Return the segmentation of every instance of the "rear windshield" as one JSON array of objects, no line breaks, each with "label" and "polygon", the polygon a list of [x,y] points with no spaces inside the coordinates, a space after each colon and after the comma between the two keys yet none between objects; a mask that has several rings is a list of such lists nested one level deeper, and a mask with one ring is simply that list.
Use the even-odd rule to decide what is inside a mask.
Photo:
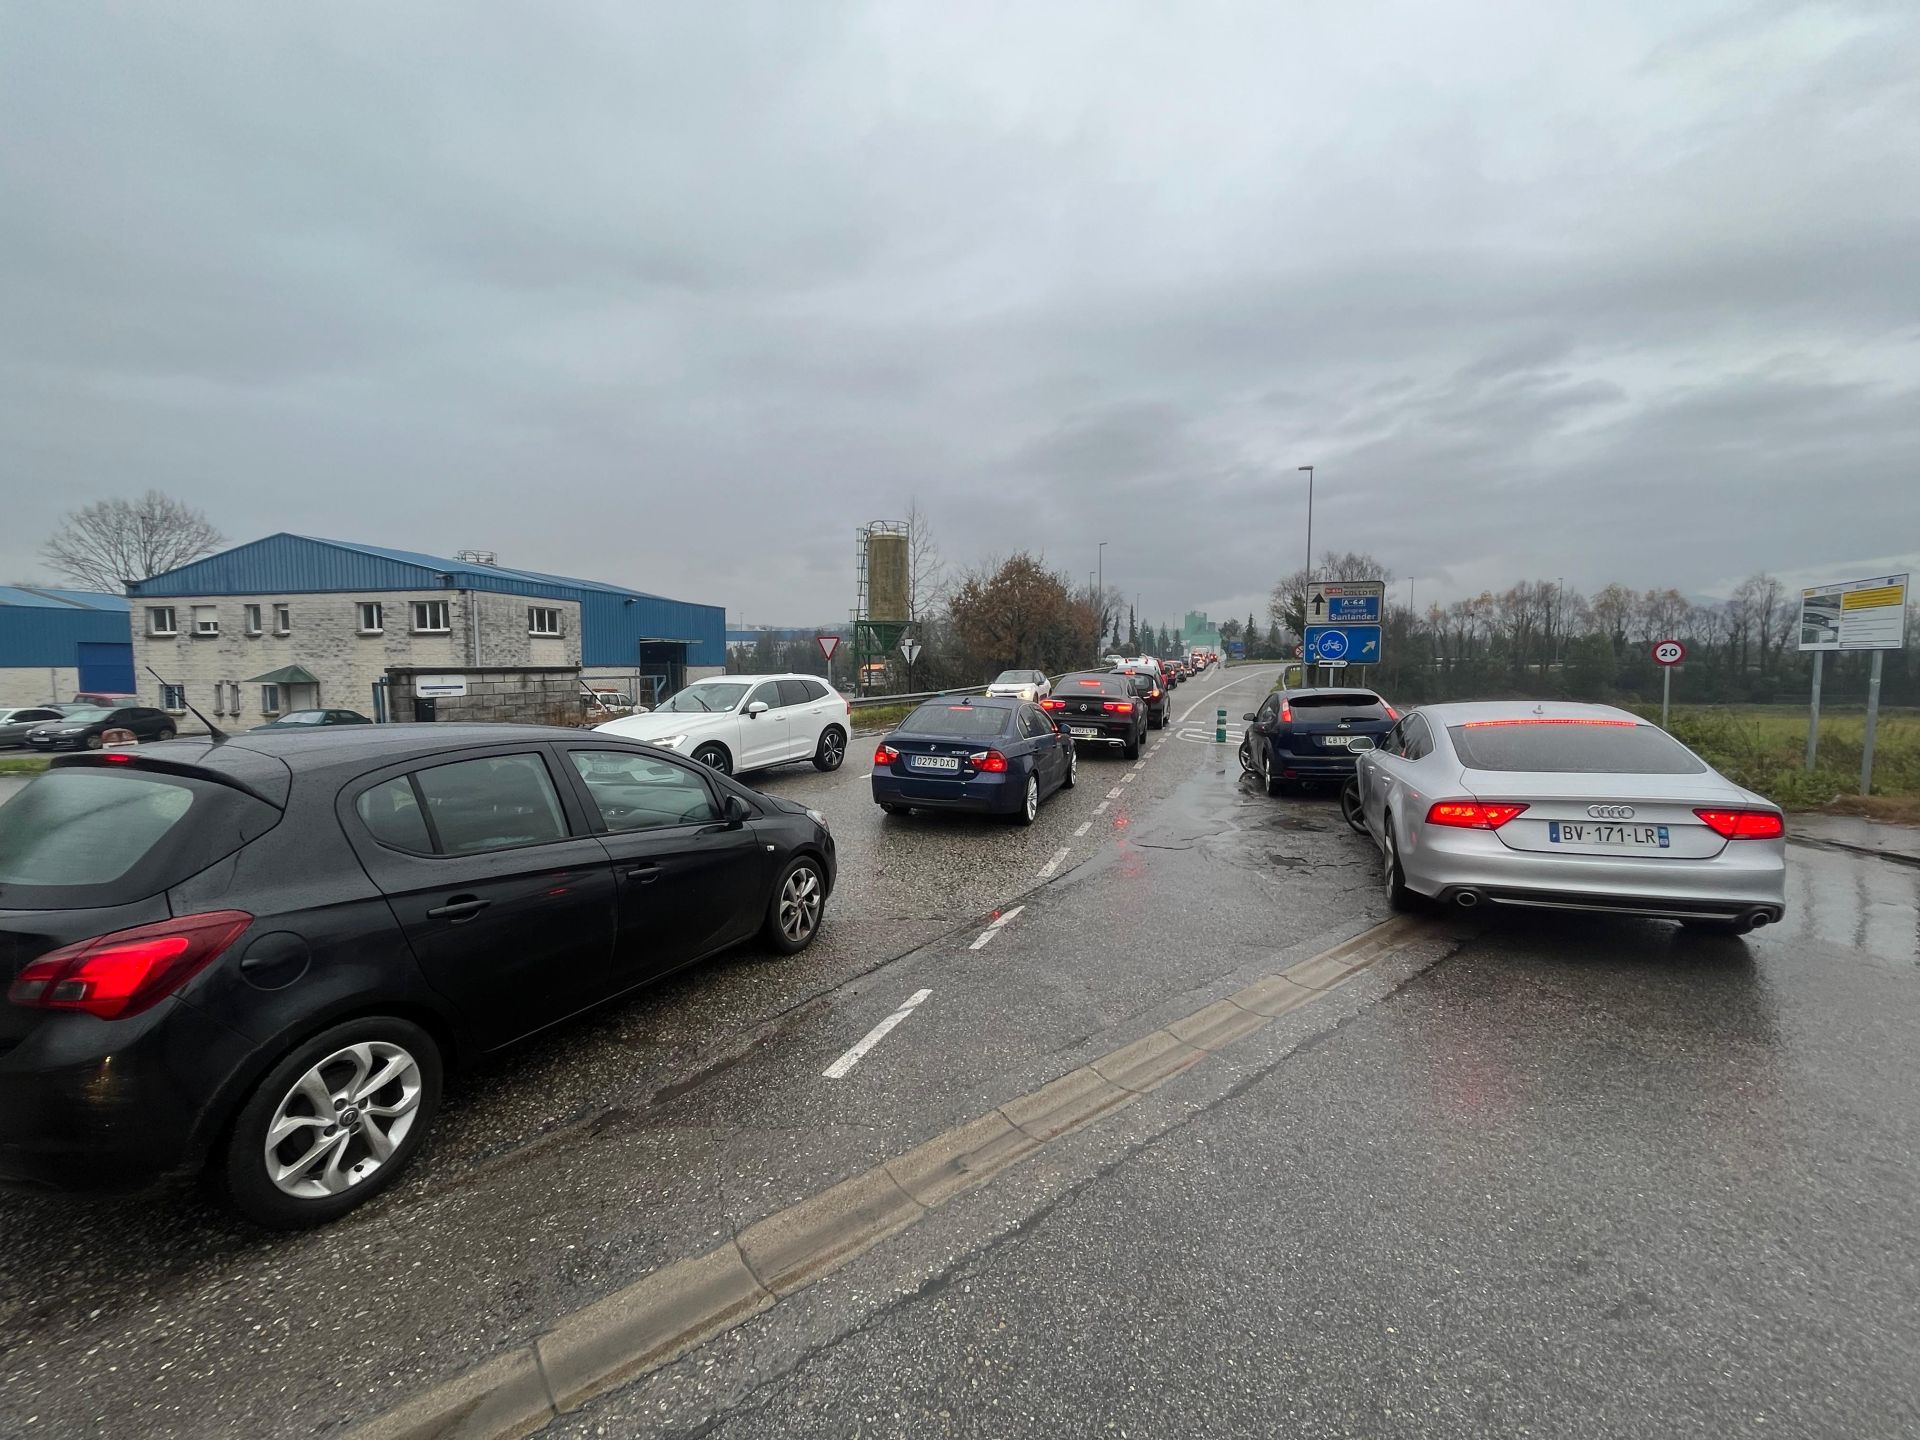
[{"label": "rear windshield", "polygon": [[1463,764],[1470,769],[1517,772],[1631,774],[1696,774],[1708,768],[1670,735],[1652,725],[1617,723],[1522,722],[1466,723],[1449,727],[1448,733]]},{"label": "rear windshield", "polygon": [[913,734],[972,739],[997,737],[1004,734],[1014,711],[1009,707],[962,706],[945,703],[933,703],[920,706],[901,727],[901,731]]},{"label": "rear windshield", "polygon": [[1077,674],[1064,677],[1054,690],[1055,697],[1070,698],[1077,693],[1095,695],[1127,696],[1131,694],[1131,677],[1125,674]]},{"label": "rear windshield", "polygon": [[61,767],[37,777],[0,810],[0,908],[41,909],[128,903],[176,884],[271,828],[281,813],[264,802],[217,782],[104,767]]},{"label": "rear windshield", "polygon": [[1379,696],[1370,692],[1342,692],[1334,693],[1295,694],[1288,697],[1289,706],[1294,709],[1336,708],[1351,713],[1374,711],[1384,714],[1384,703]]}]

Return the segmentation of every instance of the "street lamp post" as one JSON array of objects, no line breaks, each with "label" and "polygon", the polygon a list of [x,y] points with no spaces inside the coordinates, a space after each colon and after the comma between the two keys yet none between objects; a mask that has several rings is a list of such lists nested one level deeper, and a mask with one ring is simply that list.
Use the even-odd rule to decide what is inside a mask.
[{"label": "street lamp post", "polygon": [[1098,604],[1103,611],[1104,601],[1104,550],[1109,542],[1103,541],[1098,543],[1097,552],[1097,578],[1099,599]]},{"label": "street lamp post", "polygon": [[1305,465],[1297,468],[1307,473],[1309,480],[1309,498],[1307,510],[1306,543],[1306,571],[1302,599],[1302,672],[1303,684],[1307,676],[1305,653],[1305,629],[1308,617],[1307,613],[1308,591],[1312,576],[1312,523],[1314,476],[1315,466]]}]

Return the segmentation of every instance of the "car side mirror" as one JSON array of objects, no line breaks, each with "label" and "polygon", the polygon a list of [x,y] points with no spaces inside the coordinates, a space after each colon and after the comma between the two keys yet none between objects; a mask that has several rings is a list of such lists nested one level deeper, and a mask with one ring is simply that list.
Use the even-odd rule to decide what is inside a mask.
[{"label": "car side mirror", "polygon": [[728,794],[723,803],[722,810],[723,818],[730,827],[738,827],[751,817],[751,807],[738,795]]},{"label": "car side mirror", "polygon": [[1358,736],[1349,739],[1346,747],[1350,752],[1357,753],[1376,750],[1376,743],[1371,737],[1363,736]]},{"label": "car side mirror", "polygon": [[1249,712],[1243,715],[1243,721],[1250,723],[1256,723],[1258,719],[1257,713]]},{"label": "car side mirror", "polygon": [[745,713],[751,718],[757,718],[771,707],[765,702],[756,701],[749,704]]}]

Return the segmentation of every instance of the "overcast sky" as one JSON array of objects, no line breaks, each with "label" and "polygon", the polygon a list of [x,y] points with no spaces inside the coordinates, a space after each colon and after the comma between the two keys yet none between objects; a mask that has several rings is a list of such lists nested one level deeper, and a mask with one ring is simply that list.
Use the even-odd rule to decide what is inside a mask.
[{"label": "overcast sky", "polygon": [[18,0],[0,14],[0,580],[45,575],[37,549],[64,509],[155,485],[201,506],[234,541],[287,530],[423,549],[493,548],[504,562],[602,578],[725,606],[736,621],[809,623],[849,609],[856,525],[920,504],[955,562],[1031,548],[1083,583],[1106,539],[1106,576],[1156,616],[1245,613],[1304,552],[1304,463],[1317,464],[1315,548],[1370,549],[1428,600],[1537,577],[1720,593],[1761,567],[1800,581],[1920,566],[1920,3],[1260,2],[582,3],[95,5]]}]

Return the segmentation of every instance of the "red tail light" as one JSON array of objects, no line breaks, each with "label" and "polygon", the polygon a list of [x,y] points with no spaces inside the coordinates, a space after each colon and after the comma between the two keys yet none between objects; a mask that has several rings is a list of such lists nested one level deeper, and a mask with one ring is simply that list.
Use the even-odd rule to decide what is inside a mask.
[{"label": "red tail light", "polygon": [[1040,701],[1039,708],[1050,711],[1065,709],[1065,700],[1048,698]]},{"label": "red tail light", "polygon": [[969,758],[976,771],[983,773],[1006,773],[1008,767],[1006,759],[999,751],[989,750],[982,752],[975,752]]},{"label": "red tail light", "polygon": [[1496,830],[1528,808],[1525,804],[1509,803],[1484,803],[1472,801],[1439,801],[1430,806],[1426,819],[1429,824],[1459,828],[1471,828]]},{"label": "red tail light", "polygon": [[1150,689],[1148,698],[1151,700],[1157,700],[1161,698],[1162,692],[1158,688]]},{"label": "red tail light", "polygon": [[1382,703],[1388,717],[1392,720],[1396,721],[1401,718],[1399,712],[1390,704],[1383,701]]},{"label": "red tail light", "polygon": [[888,767],[899,758],[899,752],[889,745],[883,743],[876,750],[873,761],[875,768]]},{"label": "red tail light", "polygon": [[1131,714],[1134,709],[1133,701],[1105,701],[1103,705],[1103,711],[1107,713],[1122,714]]},{"label": "red tail light", "polygon": [[10,1003],[34,1008],[76,1010],[107,1020],[140,1013],[174,993],[222,953],[244,932],[254,919],[250,913],[228,909],[153,923],[82,940],[39,957],[21,970],[7,992]]},{"label": "red tail light", "polygon": [[1729,839],[1779,839],[1784,833],[1783,817],[1778,812],[1759,810],[1734,810],[1696,809],[1694,813],[1721,837]]},{"label": "red tail light", "polygon": [[1279,718],[1282,723],[1290,724],[1293,719],[1291,708],[1289,703],[1283,699],[1280,709]]}]

